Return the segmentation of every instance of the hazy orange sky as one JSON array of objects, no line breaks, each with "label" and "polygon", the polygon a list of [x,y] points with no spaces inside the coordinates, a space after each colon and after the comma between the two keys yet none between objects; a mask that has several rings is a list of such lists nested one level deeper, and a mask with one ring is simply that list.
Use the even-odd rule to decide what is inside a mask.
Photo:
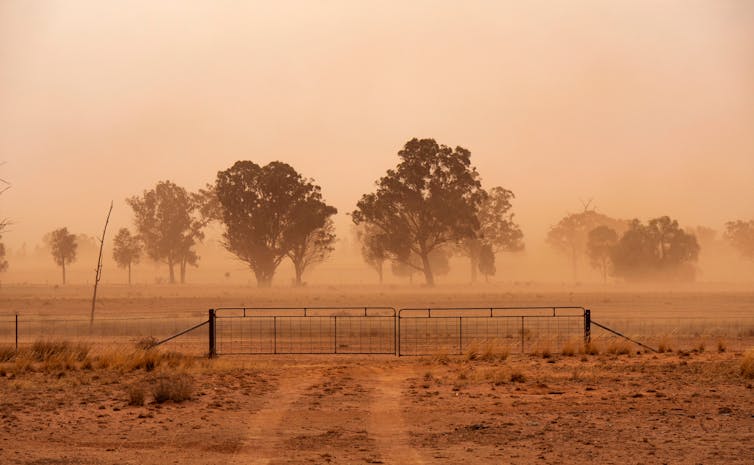
[{"label": "hazy orange sky", "polygon": [[515,210],[531,247],[541,245],[546,229],[564,213],[580,209],[580,199],[592,198],[599,211],[621,218],[673,215],[684,225],[706,224],[719,229],[727,219],[754,218],[754,1],[675,1],[353,2],[125,1],[0,1],[0,161],[0,175],[14,186],[0,197],[0,214],[15,223],[2,239],[11,247],[37,243],[45,232],[64,225],[75,233],[99,234],[109,201],[114,199],[113,227],[130,225],[131,213],[123,199],[168,178],[192,190],[205,184],[238,159],[287,162],[322,186],[325,198],[345,214],[397,160],[396,152],[410,137],[432,137],[444,144],[468,147],[487,187],[502,185],[516,193]]}]

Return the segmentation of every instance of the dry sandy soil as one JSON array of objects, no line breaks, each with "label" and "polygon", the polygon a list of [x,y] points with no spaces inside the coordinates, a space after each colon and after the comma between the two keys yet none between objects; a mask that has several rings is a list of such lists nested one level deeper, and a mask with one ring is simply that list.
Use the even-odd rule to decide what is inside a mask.
[{"label": "dry sandy soil", "polygon": [[[0,365],[0,464],[195,464],[218,463],[253,464],[331,464],[624,463],[641,464],[754,463],[754,380],[741,375],[742,350],[752,346],[751,322],[754,294],[747,292],[631,292],[500,291],[492,289],[429,291],[350,289],[248,291],[186,288],[171,290],[104,288],[101,315],[134,315],[155,312],[202,315],[205,307],[225,305],[492,305],[577,304],[592,307],[595,318],[632,321],[652,318],[673,337],[673,325],[679,320],[724,319],[728,350],[717,352],[717,338],[702,337],[687,346],[674,345],[675,352],[659,354],[549,356],[513,354],[505,360],[486,361],[457,357],[328,356],[226,357],[210,362],[196,361],[186,369],[157,366],[156,370],[90,367],[80,361],[67,368],[41,363],[20,366],[11,360]],[[5,289],[0,311],[22,310],[38,315],[87,315],[87,289]],[[181,402],[155,403],[149,389],[162,372],[187,372],[192,381],[191,399]],[[128,405],[133,386],[146,386],[146,405]]]},{"label": "dry sandy soil", "polygon": [[0,462],[6,464],[164,464],[235,463],[239,464],[368,463],[404,464],[517,463],[726,463],[752,463],[754,452],[754,381],[740,375],[740,355],[722,353],[562,357],[513,356],[504,361],[470,361],[464,358],[306,357],[231,358],[188,369],[194,384],[191,400],[158,404],[147,395],[145,406],[129,406],[128,387],[155,377],[155,372],[100,369],[44,370],[6,373],[0,384]]}]

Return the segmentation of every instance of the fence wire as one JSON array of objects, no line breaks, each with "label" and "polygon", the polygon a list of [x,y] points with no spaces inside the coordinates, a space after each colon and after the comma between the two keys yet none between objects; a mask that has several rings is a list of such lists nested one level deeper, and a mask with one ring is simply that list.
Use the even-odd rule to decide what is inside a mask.
[{"label": "fence wire", "polygon": [[565,344],[572,343],[577,347],[584,341],[584,308],[550,308],[504,308],[402,309],[399,313],[399,339],[400,355],[462,354],[484,344],[492,344],[499,349],[514,352],[560,351]]},{"label": "fence wire", "polygon": [[[49,318],[38,317],[28,318],[19,314],[17,326],[15,316],[7,317],[0,317],[0,345],[11,346],[16,344],[16,330],[18,345],[20,349],[39,341],[65,341],[86,343],[98,347],[132,346],[143,341],[164,339],[197,323],[197,317],[150,317],[128,318],[97,318],[91,323],[89,319],[81,318],[77,319]],[[200,329],[184,335],[170,346],[175,350],[194,353],[205,353],[207,349],[207,329]]]}]

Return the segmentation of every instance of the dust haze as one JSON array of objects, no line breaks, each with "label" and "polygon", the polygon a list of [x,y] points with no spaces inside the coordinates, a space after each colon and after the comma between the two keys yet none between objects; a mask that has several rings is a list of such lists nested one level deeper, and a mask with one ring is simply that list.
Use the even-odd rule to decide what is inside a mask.
[{"label": "dust haze", "polygon": [[[321,186],[324,200],[337,208],[334,252],[304,276],[310,285],[377,284],[377,275],[363,261],[350,214],[363,194],[375,192],[375,182],[399,162],[397,153],[410,138],[432,138],[441,144],[468,148],[485,190],[499,185],[515,193],[511,211],[523,234],[524,251],[496,253],[497,273],[488,280],[493,285],[602,283],[602,276],[582,257],[575,277],[570,258],[547,243],[548,233],[563,217],[590,209],[619,220],[648,220],[667,215],[697,237],[700,247],[694,279],[697,283],[752,283],[754,266],[723,237],[727,222],[754,218],[754,7],[748,2],[555,2],[499,3],[413,2],[389,4],[342,2],[281,3],[131,2],[127,9],[108,2],[3,2],[0,6],[0,162],[0,177],[12,185],[0,197],[0,217],[12,221],[2,236],[9,268],[0,275],[3,283],[57,284],[61,276],[43,236],[62,226],[79,237],[78,258],[68,269],[71,284],[91,283],[99,236],[110,199],[116,203],[105,249],[104,283],[125,284],[127,273],[112,260],[112,236],[122,227],[134,228],[134,213],[125,200],[168,179],[194,193],[240,159],[264,165],[278,159]],[[213,222],[196,248],[199,267],[188,269],[188,283],[255,285],[250,268],[221,246],[222,225]],[[166,282],[166,266],[143,257],[132,271],[137,284]],[[456,253],[438,285],[468,283],[470,261]],[[294,268],[285,260],[274,277],[274,286],[291,286]],[[409,278],[394,276],[387,265],[385,285],[409,285]]]}]

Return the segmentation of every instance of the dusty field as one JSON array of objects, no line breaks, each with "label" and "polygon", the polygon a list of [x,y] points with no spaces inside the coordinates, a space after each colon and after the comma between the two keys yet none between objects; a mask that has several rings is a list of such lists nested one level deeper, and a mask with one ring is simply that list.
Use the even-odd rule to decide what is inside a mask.
[{"label": "dusty field", "polygon": [[[451,357],[333,356],[224,357],[214,361],[180,357],[152,365],[128,362],[134,353],[107,354],[111,348],[94,347],[86,357],[60,360],[8,360],[0,363],[0,464],[76,464],[335,463],[438,464],[501,463],[751,463],[754,452],[754,379],[741,374],[743,351],[754,346],[754,293],[742,291],[620,291],[504,290],[490,288],[425,290],[336,288],[261,291],[235,288],[104,288],[98,313],[101,317],[158,315],[201,318],[209,307],[232,306],[388,305],[392,306],[581,305],[592,308],[594,317],[654,343],[665,342],[673,352],[658,354],[636,352],[602,339],[600,355],[511,355],[503,360],[471,360],[466,356]],[[88,288],[2,288],[1,314],[19,310],[35,317],[79,317],[88,315]],[[190,386],[189,400],[156,402],[154,389],[165,376],[179,376]],[[144,405],[132,401],[135,390],[144,394]],[[608,349],[630,355],[607,354]]]},{"label": "dusty field", "polygon": [[406,464],[427,463],[648,463],[750,463],[754,453],[754,381],[740,374],[741,355],[726,353],[676,355],[512,357],[504,361],[470,361],[464,358],[320,357],[233,359],[181,368],[193,378],[193,392],[189,401],[157,403],[147,393],[144,406],[129,406],[129,389],[173,369],[159,366],[156,371],[39,367],[16,371],[6,362],[0,385],[0,462],[7,464],[182,464],[235,463],[239,464],[366,463]]}]

